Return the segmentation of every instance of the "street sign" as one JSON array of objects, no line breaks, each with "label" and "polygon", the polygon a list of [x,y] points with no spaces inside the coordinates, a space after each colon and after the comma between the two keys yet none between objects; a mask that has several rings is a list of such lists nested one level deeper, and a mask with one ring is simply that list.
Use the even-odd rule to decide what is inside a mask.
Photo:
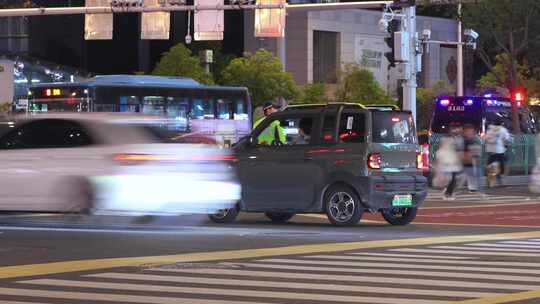
[{"label": "street sign", "polygon": [[[194,39],[198,41],[203,40],[223,40],[224,24],[224,10],[199,10],[195,9],[194,18]],[[213,5],[217,6],[221,6],[225,3],[223,0],[194,0],[195,8],[199,5],[208,6]]]},{"label": "street sign", "polygon": [[273,9],[255,9],[255,37],[284,37],[285,32],[286,16],[286,11],[285,7],[287,4],[285,0],[257,0],[257,5],[283,5],[283,8]]},{"label": "street sign", "polygon": [[[85,40],[109,40],[113,38],[113,14],[112,13],[108,14],[85,14]],[[109,0],[86,0],[85,5],[87,7],[100,7],[110,5]]]},{"label": "street sign", "polygon": [[[148,13],[142,13],[141,24],[141,39],[168,40],[170,31],[170,12],[150,12]],[[158,0],[144,0],[144,5],[147,7],[157,7],[161,6]]]}]

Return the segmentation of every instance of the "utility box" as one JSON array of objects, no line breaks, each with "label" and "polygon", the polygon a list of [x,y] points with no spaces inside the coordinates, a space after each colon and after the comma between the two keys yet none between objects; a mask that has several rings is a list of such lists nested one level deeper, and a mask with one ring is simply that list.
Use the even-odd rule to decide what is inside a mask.
[{"label": "utility box", "polygon": [[406,62],[410,61],[410,40],[409,33],[404,31],[394,32],[394,57],[395,61],[400,62]]}]

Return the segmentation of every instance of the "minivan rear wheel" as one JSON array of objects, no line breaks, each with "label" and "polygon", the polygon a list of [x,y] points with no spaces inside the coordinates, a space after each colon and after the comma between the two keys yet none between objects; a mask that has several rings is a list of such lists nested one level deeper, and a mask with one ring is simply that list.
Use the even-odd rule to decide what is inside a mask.
[{"label": "minivan rear wheel", "polygon": [[211,220],[216,223],[231,223],[235,221],[239,213],[239,211],[237,207],[232,207],[234,208],[216,210],[218,211],[217,212],[213,214],[208,215],[210,219]]},{"label": "minivan rear wheel", "polygon": [[285,212],[266,212],[265,214],[272,222],[281,223],[287,222],[289,220],[293,217],[294,217],[295,213]]},{"label": "minivan rear wheel", "polygon": [[359,198],[351,188],[341,185],[331,186],[325,194],[325,209],[328,219],[333,225],[340,226],[348,226],[357,224],[360,220],[363,214],[364,210]]},{"label": "minivan rear wheel", "polygon": [[394,208],[382,209],[381,213],[384,219],[389,223],[393,225],[406,225],[410,223],[415,219],[417,212],[418,207],[392,207]]}]

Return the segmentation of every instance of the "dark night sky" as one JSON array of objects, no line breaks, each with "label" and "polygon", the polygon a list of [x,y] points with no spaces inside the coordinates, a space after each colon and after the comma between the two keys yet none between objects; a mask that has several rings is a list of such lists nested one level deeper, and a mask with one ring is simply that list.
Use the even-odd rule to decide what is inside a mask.
[{"label": "dark night sky", "polygon": [[[114,19],[113,41],[84,41],[84,15],[55,16],[30,17],[30,53],[32,57],[82,69],[97,74],[131,73],[142,70],[152,69],[162,53],[173,45],[183,41],[186,34],[187,20],[185,12],[173,12],[171,20],[171,38],[166,41],[140,41],[140,35],[139,14],[115,14]],[[223,43],[223,52],[232,54],[241,55],[243,51],[243,24],[242,11],[226,11],[225,16],[225,39]],[[84,0],[57,0],[53,1],[35,0],[34,3],[38,6],[68,6],[71,2],[71,6],[84,6]]]}]

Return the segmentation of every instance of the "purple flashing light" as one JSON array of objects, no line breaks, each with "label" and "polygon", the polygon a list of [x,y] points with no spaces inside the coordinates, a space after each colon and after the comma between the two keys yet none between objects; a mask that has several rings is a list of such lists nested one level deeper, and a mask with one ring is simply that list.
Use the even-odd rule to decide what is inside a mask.
[{"label": "purple flashing light", "polygon": [[487,101],[487,105],[492,106],[490,105],[494,105],[494,101],[492,100],[487,100],[486,103]]},{"label": "purple flashing light", "polygon": [[473,105],[474,102],[473,99],[467,99],[466,101],[466,105],[470,106]]},{"label": "purple flashing light", "polygon": [[440,99],[440,104],[443,106],[448,106],[450,104],[450,100],[446,99],[442,99],[441,101]]},{"label": "purple flashing light", "polygon": [[485,98],[489,98],[493,97],[493,94],[485,94],[484,96]]}]

